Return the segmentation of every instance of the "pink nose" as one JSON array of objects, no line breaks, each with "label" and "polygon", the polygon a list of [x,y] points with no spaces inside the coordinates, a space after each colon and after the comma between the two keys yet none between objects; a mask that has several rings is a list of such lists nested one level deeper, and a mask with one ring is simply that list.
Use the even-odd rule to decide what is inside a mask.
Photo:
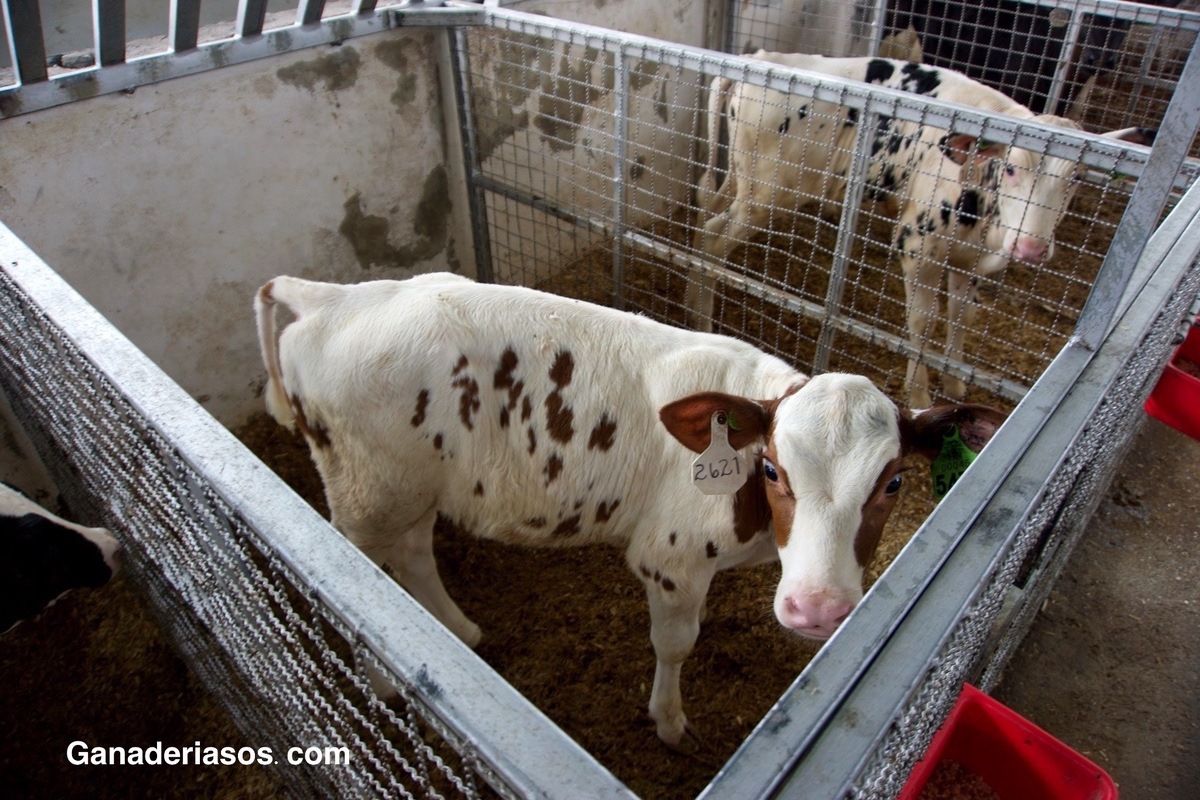
[{"label": "pink nose", "polygon": [[1013,249],[1013,257],[1021,261],[1031,264],[1041,264],[1046,258],[1049,252],[1049,243],[1042,239],[1033,237],[1019,237]]},{"label": "pink nose", "polygon": [[780,623],[804,636],[820,639],[829,638],[852,610],[855,604],[842,598],[835,597],[823,591],[787,595],[784,599],[779,612]]}]

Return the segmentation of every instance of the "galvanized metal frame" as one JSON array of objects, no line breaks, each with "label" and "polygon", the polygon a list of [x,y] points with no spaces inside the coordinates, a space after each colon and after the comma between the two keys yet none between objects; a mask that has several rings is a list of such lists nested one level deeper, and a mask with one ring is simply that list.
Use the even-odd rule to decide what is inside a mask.
[{"label": "galvanized metal frame", "polygon": [[[399,27],[414,26],[426,27],[482,24],[485,9],[472,3],[451,8],[444,4],[424,3],[356,12],[304,23],[304,14],[311,15],[314,4],[304,4],[295,24],[263,32],[266,4],[257,0],[245,0],[239,5],[237,33],[234,38],[197,45],[199,16],[187,14],[188,0],[175,0],[172,5],[173,25],[171,39],[173,51],[125,60],[123,43],[118,44],[117,19],[107,3],[100,5],[101,57],[99,65],[51,77],[46,67],[46,50],[36,3],[3,1],[10,15],[17,85],[0,88],[0,119],[24,114],[96,96],[133,91],[142,86],[322,45],[329,45]],[[177,3],[184,3],[182,11],[177,11]]]}]

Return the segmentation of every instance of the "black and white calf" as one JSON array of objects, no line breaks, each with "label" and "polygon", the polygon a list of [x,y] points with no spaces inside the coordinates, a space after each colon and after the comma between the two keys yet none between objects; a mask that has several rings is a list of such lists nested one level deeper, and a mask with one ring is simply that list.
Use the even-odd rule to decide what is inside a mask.
[{"label": "black and white calf", "polygon": [[[884,117],[876,125],[866,179],[868,188],[897,215],[895,243],[905,280],[908,333],[917,348],[928,336],[938,308],[938,291],[947,275],[947,356],[961,355],[964,331],[972,322],[974,303],[970,302],[976,277],[998,273],[1013,259],[1038,266],[1053,256],[1054,232],[1076,191],[1077,163],[1000,143],[986,143],[936,127]],[[697,191],[700,210],[708,217],[692,243],[698,249],[722,261],[756,230],[767,227],[775,208],[795,209],[825,201],[842,202],[856,135],[857,115],[853,109],[822,101],[806,101],[769,89],[717,78],[710,91],[708,118],[709,165]],[[1037,115],[1000,93],[953,70],[882,58],[827,58],[822,56],[758,51],[755,59],[927,96],[988,111],[1078,130],[1078,124],[1061,117]],[[697,327],[711,324],[713,279],[696,282],[687,300]],[[910,405],[925,408],[931,403],[925,366],[910,360],[907,381]],[[719,189],[715,188],[717,144],[722,108],[729,127],[729,170]],[[1148,145],[1153,133],[1140,128],[1105,133],[1109,137]],[[961,380],[946,378],[943,388],[947,396],[960,400],[966,392]]]},{"label": "black and white calf", "polygon": [[84,527],[59,518],[11,487],[0,483],[0,632],[5,632],[20,622],[31,618],[71,589],[83,587],[100,587],[118,571],[119,543],[107,529]]},{"label": "black and white calf", "polygon": [[[911,452],[937,454],[945,433],[956,426],[978,451],[1004,418],[990,407],[951,404],[915,414],[894,404],[866,378],[836,373],[810,378],[777,359],[733,338],[669,327],[643,317],[523,288],[479,284],[451,274],[431,274],[401,282],[380,281],[344,286],[280,277],[260,288],[254,305],[267,378],[266,403],[276,420],[303,431],[323,479],[333,523],[377,563],[388,562],[402,585],[468,645],[478,644],[481,632],[446,594],[434,561],[431,530],[439,513],[478,535],[522,544],[560,546],[605,542],[621,547],[648,594],[657,668],[649,707],[660,737],[671,746],[691,747],[679,687],[680,665],[696,643],[709,584],[717,570],[779,558],[784,568],[773,606],[780,623],[808,637],[828,638],[862,597],[862,577],[902,484],[902,457]],[[277,335],[275,306],[289,308],[298,318]]]}]

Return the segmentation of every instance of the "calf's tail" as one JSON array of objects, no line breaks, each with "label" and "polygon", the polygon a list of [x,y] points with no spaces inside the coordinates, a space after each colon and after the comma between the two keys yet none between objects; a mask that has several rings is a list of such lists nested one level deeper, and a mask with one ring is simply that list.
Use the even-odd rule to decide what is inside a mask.
[{"label": "calf's tail", "polygon": [[276,323],[276,293],[290,278],[280,277],[268,282],[259,289],[255,296],[254,304],[261,356],[268,375],[268,380],[264,390],[264,398],[268,412],[279,424],[292,429],[295,423],[295,418],[286,394],[279,359]]}]

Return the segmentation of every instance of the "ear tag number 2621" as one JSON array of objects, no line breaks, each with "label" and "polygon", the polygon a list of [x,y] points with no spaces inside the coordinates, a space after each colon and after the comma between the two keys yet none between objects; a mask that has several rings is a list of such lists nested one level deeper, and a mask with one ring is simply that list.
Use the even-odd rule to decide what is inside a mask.
[{"label": "ear tag number 2621", "polygon": [[711,441],[707,449],[692,462],[692,481],[694,486],[703,493],[710,495],[731,494],[736,492],[746,481],[748,477],[741,458],[729,443],[728,437],[729,425],[728,415],[723,411],[715,411],[711,418]]}]

